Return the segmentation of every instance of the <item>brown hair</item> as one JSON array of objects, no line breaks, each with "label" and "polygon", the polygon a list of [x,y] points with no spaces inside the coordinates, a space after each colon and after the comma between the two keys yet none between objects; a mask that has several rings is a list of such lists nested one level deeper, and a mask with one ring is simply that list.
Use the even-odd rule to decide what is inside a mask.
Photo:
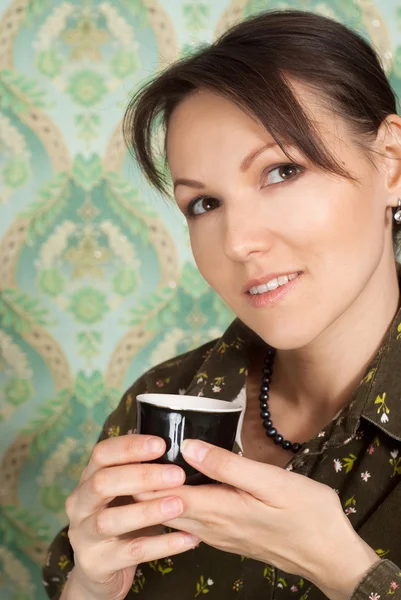
[{"label": "brown hair", "polygon": [[[385,116],[396,113],[396,98],[376,52],[362,36],[336,21],[312,12],[293,10],[276,10],[258,14],[234,26],[213,43],[174,63],[137,91],[130,101],[124,114],[123,127],[125,141],[151,184],[165,194],[168,189],[168,176],[166,168],[166,135],[170,116],[175,107],[185,98],[201,89],[212,91],[230,100],[262,124],[279,145],[285,154],[292,160],[284,145],[292,145],[321,169],[355,181],[354,177],[331,156],[292,89],[290,78],[305,84],[338,115],[345,120],[355,141],[366,153],[373,166],[368,141],[375,136]],[[160,125],[164,131],[164,148],[161,155],[155,152],[154,136]]]}]

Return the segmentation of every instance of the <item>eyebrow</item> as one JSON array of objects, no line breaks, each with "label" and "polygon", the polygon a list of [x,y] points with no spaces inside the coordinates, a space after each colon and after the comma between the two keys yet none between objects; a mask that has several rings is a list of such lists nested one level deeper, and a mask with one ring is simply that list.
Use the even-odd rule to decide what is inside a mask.
[{"label": "eyebrow", "polygon": [[[241,161],[240,165],[240,169],[243,173],[249,168],[254,159],[267,149],[270,149],[278,145],[277,142],[270,142],[255,150],[249,154]],[[190,179],[184,178],[177,178],[174,183],[174,192],[178,185],[182,185],[199,189],[204,189],[206,186],[202,183],[198,181]]]},{"label": "eyebrow", "polygon": [[273,141],[268,143],[264,145],[260,148],[252,152],[243,159],[240,165],[240,170],[243,172],[247,170],[250,166],[254,159],[267,149],[270,149],[278,145],[277,142]]}]

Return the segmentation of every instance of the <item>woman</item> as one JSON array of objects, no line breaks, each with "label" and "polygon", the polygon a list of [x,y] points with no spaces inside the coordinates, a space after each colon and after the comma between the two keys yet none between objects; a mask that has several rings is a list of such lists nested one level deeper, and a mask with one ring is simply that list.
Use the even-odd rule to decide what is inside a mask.
[{"label": "woman", "polygon": [[[160,191],[169,188],[152,141],[160,116],[166,127],[166,156],[179,208],[187,217],[193,254],[201,274],[238,316],[221,338],[153,368],[132,385],[108,420],[78,486],[66,502],[70,525],[53,542],[44,574],[49,597],[67,600],[120,600],[124,598],[194,598],[209,592],[211,598],[315,598],[376,600],[389,594],[401,598],[401,458],[401,399],[400,282],[394,254],[396,227],[401,215],[401,122],[393,93],[375,53],[362,38],[336,22],[308,12],[282,11],[264,13],[233,28],[215,43],[169,68],[135,95],[125,115],[125,133],[143,170]],[[166,391],[247,402],[234,452],[190,441],[183,450],[186,460],[223,485],[185,486],[183,471],[178,467],[146,463],[165,452],[163,440],[135,434],[136,394],[161,390]]]}]

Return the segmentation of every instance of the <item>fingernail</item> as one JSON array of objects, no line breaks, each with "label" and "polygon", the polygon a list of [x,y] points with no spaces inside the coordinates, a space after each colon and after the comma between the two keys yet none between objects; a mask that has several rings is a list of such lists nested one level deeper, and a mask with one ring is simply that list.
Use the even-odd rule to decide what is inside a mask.
[{"label": "fingernail", "polygon": [[148,438],[145,443],[145,447],[146,451],[154,453],[155,452],[159,452],[163,449],[163,444],[162,440],[160,440],[153,438]]},{"label": "fingernail", "polygon": [[168,483],[177,483],[181,481],[183,476],[183,472],[180,468],[172,466],[164,469],[163,474],[163,479]]},{"label": "fingernail", "polygon": [[181,447],[181,451],[183,455],[194,460],[198,462],[202,462],[206,455],[209,450],[209,446],[199,441],[189,440],[187,439],[182,442]]},{"label": "fingernail", "polygon": [[176,515],[181,513],[182,509],[182,503],[180,499],[174,498],[169,498],[162,502],[161,509],[164,515]]},{"label": "fingernail", "polygon": [[195,547],[199,545],[201,540],[198,538],[189,534],[185,534],[183,537],[184,544],[187,546],[191,547]]}]

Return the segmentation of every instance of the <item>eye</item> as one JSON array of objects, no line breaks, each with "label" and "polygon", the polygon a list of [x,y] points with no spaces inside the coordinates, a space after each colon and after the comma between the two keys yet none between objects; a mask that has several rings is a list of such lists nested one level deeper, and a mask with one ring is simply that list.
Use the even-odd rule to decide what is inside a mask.
[{"label": "eye", "polygon": [[187,218],[192,218],[210,211],[217,207],[220,204],[218,200],[212,197],[206,196],[199,196],[191,201],[188,205],[184,210],[184,213]]},{"label": "eye", "polygon": [[[263,182],[267,181],[271,175],[270,182],[265,185],[261,187],[265,187],[279,183],[282,183],[290,179],[296,178],[301,172],[305,171],[305,168],[300,165],[293,163],[285,163],[269,169],[264,171],[262,175]],[[273,175],[276,171],[277,175]]]},{"label": "eye", "polygon": [[[285,163],[271,168],[265,169],[262,174],[262,179],[263,183],[267,180],[267,184],[262,185],[262,188],[272,185],[281,184],[290,179],[295,179],[298,175],[306,170],[306,168],[300,165],[293,163]],[[220,206],[221,202],[215,198],[203,195],[195,198],[184,208],[183,213],[187,219],[196,218],[196,217],[211,211]],[[279,172],[275,175],[272,175],[276,172]]]}]

